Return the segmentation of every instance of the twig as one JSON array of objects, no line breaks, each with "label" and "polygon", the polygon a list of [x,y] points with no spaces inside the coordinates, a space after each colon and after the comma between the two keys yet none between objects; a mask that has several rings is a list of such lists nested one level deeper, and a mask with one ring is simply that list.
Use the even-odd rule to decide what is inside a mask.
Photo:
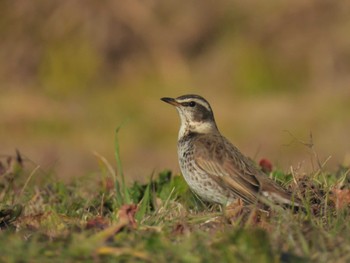
[{"label": "twig", "polygon": [[284,130],[284,132],[286,132],[294,139],[288,144],[286,145],[291,145],[292,143],[296,141],[301,144],[305,146],[310,149],[314,156],[317,162],[319,169],[320,170],[324,169],[323,168],[322,164],[317,153],[314,148],[313,136],[311,131],[310,130],[309,138],[309,142],[305,142],[305,141],[299,139],[295,136],[289,131],[288,130]]},{"label": "twig", "polygon": [[24,185],[21,190],[20,195],[19,193],[19,197],[22,196],[23,193],[25,188],[26,188],[28,184],[32,177],[35,173],[40,167],[40,165],[38,165],[38,166],[34,168],[34,169],[29,176],[26,181]]}]

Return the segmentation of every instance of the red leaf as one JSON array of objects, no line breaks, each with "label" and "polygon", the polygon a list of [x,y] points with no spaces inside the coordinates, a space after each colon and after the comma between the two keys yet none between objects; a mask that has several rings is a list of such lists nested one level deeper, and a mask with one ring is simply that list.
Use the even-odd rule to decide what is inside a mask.
[{"label": "red leaf", "polygon": [[272,170],[272,163],[267,159],[264,158],[260,160],[259,165],[264,173],[270,173]]}]

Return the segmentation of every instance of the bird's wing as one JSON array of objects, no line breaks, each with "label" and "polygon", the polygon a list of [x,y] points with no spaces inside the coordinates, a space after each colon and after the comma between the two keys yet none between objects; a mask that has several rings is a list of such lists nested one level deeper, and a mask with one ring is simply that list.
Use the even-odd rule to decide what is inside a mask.
[{"label": "bird's wing", "polygon": [[207,137],[198,138],[194,143],[194,158],[197,166],[210,176],[215,181],[221,186],[232,191],[239,197],[248,203],[254,203],[256,202],[260,187],[260,183],[255,176],[252,170],[252,165],[247,158],[240,153],[237,148],[236,148],[224,139],[217,136],[215,137]]},{"label": "bird's wing", "polygon": [[302,207],[302,202],[296,197],[292,198],[290,194],[275,182],[260,171],[251,160],[246,157],[234,146],[227,140],[225,138],[217,136],[210,137],[206,136],[198,139],[195,143],[194,151],[195,161],[197,165],[215,181],[224,188],[228,188],[247,203],[254,203],[259,199],[261,202],[265,197],[274,202]]}]

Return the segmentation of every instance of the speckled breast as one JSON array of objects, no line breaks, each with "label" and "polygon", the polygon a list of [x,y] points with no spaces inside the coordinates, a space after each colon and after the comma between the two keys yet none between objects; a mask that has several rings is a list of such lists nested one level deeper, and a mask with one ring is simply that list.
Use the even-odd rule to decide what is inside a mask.
[{"label": "speckled breast", "polygon": [[225,189],[218,184],[204,171],[199,167],[197,165],[194,159],[194,149],[193,145],[190,140],[180,140],[178,144],[178,155],[180,168],[184,178],[192,191],[200,197],[206,201],[219,203],[225,205],[234,201],[235,199],[233,192],[228,189]]}]

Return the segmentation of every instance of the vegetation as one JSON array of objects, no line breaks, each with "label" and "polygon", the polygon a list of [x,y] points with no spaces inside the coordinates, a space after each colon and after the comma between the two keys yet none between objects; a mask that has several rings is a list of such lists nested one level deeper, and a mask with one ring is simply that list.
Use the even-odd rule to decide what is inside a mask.
[{"label": "vegetation", "polygon": [[[67,185],[47,175],[43,178],[35,177],[38,167],[29,173],[24,166],[25,162],[18,151],[16,156],[9,156],[1,162],[0,231],[1,262],[113,262],[117,260],[123,262],[322,262],[346,262],[350,260],[350,217],[349,213],[350,195],[350,185],[349,168],[342,167],[337,173],[330,174],[320,170],[312,174],[300,177],[293,173],[287,174],[277,170],[270,172],[270,176],[303,198],[305,209],[301,212],[274,206],[265,211],[252,207],[244,206],[240,201],[224,209],[217,205],[204,203],[191,193],[181,176],[174,175],[169,171],[164,171],[157,175],[151,175],[149,183],[143,184],[136,182],[128,187],[124,182],[119,156],[118,142],[116,142],[116,154],[118,166],[118,174],[103,157],[98,156],[101,166],[100,176],[92,175],[77,179]],[[264,159],[265,169],[268,161]]]},{"label": "vegetation", "polygon": [[[18,0],[0,2],[0,113],[0,262],[218,262],[350,262],[350,197],[349,116],[350,68],[349,15],[350,1],[225,1],[73,1]],[[244,207],[240,202],[224,209],[217,205],[204,203],[191,193],[182,177],[170,171],[151,174],[152,169],[163,167],[177,169],[175,149],[177,116],[158,101],[160,97],[181,95],[187,93],[199,93],[210,100],[223,133],[256,160],[266,155],[278,167],[292,167],[288,171],[276,167],[267,174],[302,198],[305,205],[305,212],[272,207],[266,213],[254,207]],[[120,155],[118,140],[115,146],[116,165],[108,163],[113,157],[113,130],[116,124],[126,119],[130,120],[127,133],[121,134],[123,145]],[[320,159],[325,161],[320,162],[311,145],[296,143],[298,138],[311,129],[314,133]],[[309,146],[307,156],[296,147],[302,144]],[[14,155],[4,155],[16,147],[22,150]],[[91,149],[98,162],[91,161]],[[336,168],[343,156],[343,166]],[[290,147],[283,147],[291,139]]]}]

